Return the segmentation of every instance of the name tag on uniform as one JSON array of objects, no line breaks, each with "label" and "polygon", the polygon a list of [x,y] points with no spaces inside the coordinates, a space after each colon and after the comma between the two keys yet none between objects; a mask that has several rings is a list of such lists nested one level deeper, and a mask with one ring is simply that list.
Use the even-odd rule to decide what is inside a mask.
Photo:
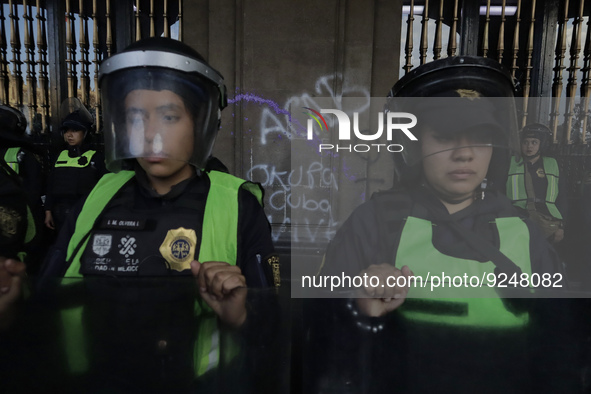
[{"label": "name tag on uniform", "polygon": [[143,230],[146,226],[146,220],[136,220],[116,219],[106,218],[102,220],[100,227],[102,229],[108,229],[129,230]]}]

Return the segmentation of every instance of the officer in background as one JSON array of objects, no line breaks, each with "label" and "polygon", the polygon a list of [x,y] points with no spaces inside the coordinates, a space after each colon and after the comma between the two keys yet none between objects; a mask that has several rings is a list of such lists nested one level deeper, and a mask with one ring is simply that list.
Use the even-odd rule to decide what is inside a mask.
[{"label": "officer in background", "polygon": [[[315,311],[311,349],[322,354],[310,357],[318,371],[310,371],[314,382],[309,389],[317,393],[335,385],[345,392],[381,392],[387,388],[395,388],[403,392],[492,392],[528,392],[538,380],[530,375],[531,354],[556,354],[541,346],[528,348],[529,321],[539,319],[529,301],[502,299],[489,286],[478,290],[478,298],[440,298],[417,287],[387,285],[387,278],[407,278],[413,274],[427,280],[428,276],[475,276],[488,278],[492,275],[555,274],[560,267],[556,253],[533,223],[522,219],[503,192],[511,153],[517,151],[517,125],[511,75],[496,62],[485,58],[458,56],[428,63],[410,72],[398,81],[391,90],[388,111],[409,112],[417,115],[417,126],[411,130],[419,141],[399,140],[405,151],[395,154],[397,182],[391,190],[377,193],[354,211],[329,244],[319,275],[378,277],[381,281],[376,287],[369,285],[360,289],[359,299],[333,300],[328,312]],[[551,317],[559,320],[564,311],[561,305]],[[562,384],[559,373],[551,375]],[[559,369],[571,367],[559,362]]]},{"label": "officer in background", "polygon": [[551,132],[547,126],[539,123],[533,123],[524,127],[521,132],[521,159],[515,158],[511,161],[507,183],[507,195],[514,205],[526,211],[529,218],[540,226],[544,234],[550,242],[555,243],[562,241],[564,234],[564,218],[566,218],[568,207],[564,177],[560,177],[559,165],[555,159],[544,155],[551,137]]},{"label": "officer in background", "polygon": [[87,195],[106,171],[104,163],[104,155],[91,148],[90,143],[94,120],[90,114],[78,99],[70,98],[61,106],[69,108],[68,114],[64,119],[60,129],[66,148],[61,151],[54,163],[49,175],[45,205],[45,226],[53,230],[60,230],[74,204],[81,198]]},{"label": "officer in background", "polygon": [[2,216],[3,236],[11,236],[12,242],[5,241],[17,248],[14,249],[4,242],[7,252],[2,255],[9,257],[17,258],[28,263],[33,273],[39,269],[39,261],[42,257],[39,252],[40,236],[38,225],[40,221],[41,203],[41,187],[42,183],[41,166],[35,147],[26,136],[27,120],[21,112],[9,106],[0,105],[0,136],[1,146],[0,150],[3,181],[2,192],[6,199],[8,205],[15,206],[13,210],[5,209]]},{"label": "officer in background", "polygon": [[[34,248],[37,232],[37,228],[22,179],[12,167],[20,163],[16,160],[9,165],[5,160],[0,160],[0,319],[0,332],[10,327],[14,318],[14,302],[20,297],[25,276],[25,266],[24,261],[28,261]],[[0,143],[5,152],[15,149],[19,151],[24,148],[31,148],[30,144],[23,137],[21,132],[26,126],[26,121],[20,112],[6,106],[0,106],[0,120],[2,127],[0,134]]]},{"label": "officer in background", "polygon": [[[150,390],[174,392],[220,384],[214,373],[223,360],[234,362],[241,347],[223,341],[219,329],[255,331],[259,338],[265,326],[256,324],[257,311],[246,309],[246,288],[275,286],[272,264],[275,258],[269,225],[262,207],[262,190],[260,186],[216,170],[205,170],[220,125],[221,111],[228,104],[223,77],[189,46],[169,38],[152,38],[138,41],[101,64],[100,84],[104,109],[106,165],[112,173],[104,176],[86,199],[75,206],[44,265],[43,278],[64,277],[62,284],[82,278],[89,283],[84,310],[64,311],[66,339],[85,338],[85,344],[68,344],[67,349],[79,350],[67,355],[71,374],[89,377],[89,388],[100,390]],[[69,331],[81,327],[85,332],[73,336]],[[235,379],[220,383],[239,384],[237,367]],[[61,286],[58,292],[68,292],[67,286]]]},{"label": "officer in background", "polygon": [[0,105],[0,133],[4,136],[5,140],[10,140],[12,147],[7,144],[0,147],[0,160],[2,160],[18,175],[27,194],[28,202],[37,221],[42,221],[43,213],[42,203],[42,198],[44,187],[44,178],[42,172],[42,163],[41,158],[29,140],[26,135],[27,121],[24,115],[18,110],[12,107],[5,105]]}]

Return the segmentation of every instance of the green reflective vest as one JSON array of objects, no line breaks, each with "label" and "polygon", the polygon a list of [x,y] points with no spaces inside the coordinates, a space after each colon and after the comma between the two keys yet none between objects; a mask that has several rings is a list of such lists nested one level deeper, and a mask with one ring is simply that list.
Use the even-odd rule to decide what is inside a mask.
[{"label": "green reflective vest", "polygon": [[[506,187],[508,199],[512,200],[514,205],[527,210],[527,203],[528,197],[525,185],[525,168],[523,159],[516,163],[512,157]],[[559,189],[559,168],[557,162],[554,158],[546,157],[542,157],[543,162],[543,166],[548,184],[545,199],[546,205],[551,215],[557,219],[562,220],[562,217],[555,204]]]},{"label": "green reflective vest", "polygon": [[[68,167],[83,168],[88,166],[92,157],[97,151],[91,150],[84,152],[81,156],[75,157],[70,157],[68,151],[64,149],[60,154],[55,164],[55,167]],[[83,164],[80,164],[80,158],[84,157],[88,160]]]},{"label": "green reflective vest", "polygon": [[[483,262],[452,257],[439,252],[432,244],[432,222],[414,217],[408,217],[404,225],[396,258],[397,266],[408,265],[415,276],[421,277],[424,281],[435,276],[462,277],[466,274],[469,282],[454,288],[451,283],[447,283],[445,288],[433,293],[428,285],[423,288],[411,286],[409,290],[409,298],[419,297],[433,304],[431,310],[401,306],[400,311],[407,317],[413,320],[460,326],[485,327],[514,327],[524,325],[528,319],[527,313],[518,316],[507,310],[494,288],[488,287],[485,281],[482,287],[470,288],[470,278],[475,276],[481,279],[494,272],[495,266],[493,262]],[[518,266],[524,273],[531,274],[531,267],[529,249],[529,231],[526,224],[518,217],[507,217],[495,219],[500,241],[500,251]],[[446,313],[446,308],[454,309],[455,306],[460,307],[462,313]],[[443,294],[449,294],[451,298],[441,298],[433,299],[434,295],[438,297]],[[456,298],[458,294],[467,294],[466,298]]]},{"label": "green reflective vest", "polygon": [[[207,172],[210,180],[210,187],[206,202],[202,227],[202,237],[198,260],[202,262],[207,261],[223,261],[235,266],[237,258],[238,220],[238,193],[241,187],[251,192],[262,205],[262,191],[259,186],[228,174],[216,171]],[[91,234],[95,222],[110,201],[120,189],[134,177],[134,171],[122,171],[104,175],[89,195],[76,221],[75,230],[68,245],[67,258],[69,266],[62,284],[66,286],[82,278],[80,260]],[[195,305],[195,312],[199,317],[199,325],[194,352],[194,366],[196,377],[218,366],[220,356],[220,334],[217,328],[217,317],[205,303],[198,301]],[[88,361],[84,352],[82,325],[82,307],[76,307],[62,311],[68,359],[70,371],[74,373],[82,373],[88,369]],[[224,358],[232,358],[237,352],[237,346],[227,346]]]},{"label": "green reflective vest", "polygon": [[14,148],[8,148],[5,153],[4,158],[4,160],[8,165],[11,168],[18,174],[19,174],[20,168],[19,169],[18,155],[21,149],[22,148],[16,147],[12,147]]}]

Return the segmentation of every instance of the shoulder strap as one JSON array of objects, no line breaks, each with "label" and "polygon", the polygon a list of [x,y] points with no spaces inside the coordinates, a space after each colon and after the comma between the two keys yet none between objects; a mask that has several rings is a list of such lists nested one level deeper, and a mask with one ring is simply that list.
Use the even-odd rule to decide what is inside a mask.
[{"label": "shoulder strap", "polygon": [[398,231],[399,233],[404,220],[412,213],[413,202],[409,194],[395,189],[388,190],[374,193],[371,198],[376,204],[376,211],[379,217],[376,221],[378,224],[380,237],[379,244],[378,261],[391,263],[395,257],[395,251],[398,245],[398,240],[394,241],[394,236]]},{"label": "shoulder strap", "polygon": [[[219,171],[209,171],[208,175],[210,180],[210,186],[206,202],[202,226],[202,236],[199,257],[199,261],[225,261],[235,266],[237,259],[238,228],[239,208],[238,194],[241,187],[246,187],[262,205],[262,189],[250,187],[247,181]],[[221,247],[220,240],[224,240],[224,247]]]},{"label": "shoulder strap", "polygon": [[510,275],[514,273],[521,274],[522,270],[511,260],[497,248],[488,241],[474,232],[453,221],[448,223],[468,244],[472,248],[479,251],[495,265],[500,271]]},{"label": "shoulder strap", "polygon": [[261,207],[263,204],[263,200],[264,190],[260,184],[245,180],[221,171],[212,170],[207,173],[210,179],[210,189],[214,183],[216,188],[228,189],[232,190],[242,188],[248,191],[256,197]]}]

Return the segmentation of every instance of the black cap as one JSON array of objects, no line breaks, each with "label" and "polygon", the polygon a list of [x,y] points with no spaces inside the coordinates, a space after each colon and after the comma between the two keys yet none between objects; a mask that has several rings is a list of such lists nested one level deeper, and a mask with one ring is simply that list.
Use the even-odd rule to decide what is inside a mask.
[{"label": "black cap", "polygon": [[526,138],[534,138],[539,139],[542,143],[549,139],[551,132],[549,128],[543,124],[539,123],[532,123],[525,126],[522,130],[520,136],[522,140]]},{"label": "black cap", "polygon": [[[423,126],[440,132],[449,133],[486,129],[492,131],[492,145],[494,149],[487,177],[489,184],[494,187],[502,188],[506,180],[510,155],[519,153],[518,132],[514,95],[515,91],[513,77],[503,66],[493,59],[471,56],[457,56],[438,60],[421,65],[404,76],[393,86],[388,95],[392,99],[387,103],[388,110],[414,113],[417,118],[416,131],[420,132]],[[404,151],[394,157],[398,178],[401,182],[417,182],[420,178],[421,172],[422,152],[419,144],[409,144],[403,141]]]},{"label": "black cap", "polygon": [[438,98],[427,98],[420,100],[418,108],[413,110],[419,121],[419,127],[426,126],[441,133],[459,133],[463,131],[477,127],[488,126],[496,129],[502,132],[504,126],[501,122],[494,101],[485,97],[481,97],[477,92],[473,92],[478,99],[473,99],[459,94],[465,94],[459,89],[460,93],[455,96],[449,93],[449,97],[455,97],[459,98],[450,100]]},{"label": "black cap", "polygon": [[467,93],[476,92],[483,97],[514,97],[515,90],[512,76],[502,65],[492,59],[473,56],[457,56],[438,60],[425,64],[411,71],[400,79],[393,87],[390,92],[389,97],[458,97],[458,90],[463,90]]},{"label": "black cap", "polygon": [[64,120],[60,129],[63,133],[67,130],[72,130],[88,132],[92,129],[93,122],[85,117],[81,112],[78,110],[66,116]]}]

